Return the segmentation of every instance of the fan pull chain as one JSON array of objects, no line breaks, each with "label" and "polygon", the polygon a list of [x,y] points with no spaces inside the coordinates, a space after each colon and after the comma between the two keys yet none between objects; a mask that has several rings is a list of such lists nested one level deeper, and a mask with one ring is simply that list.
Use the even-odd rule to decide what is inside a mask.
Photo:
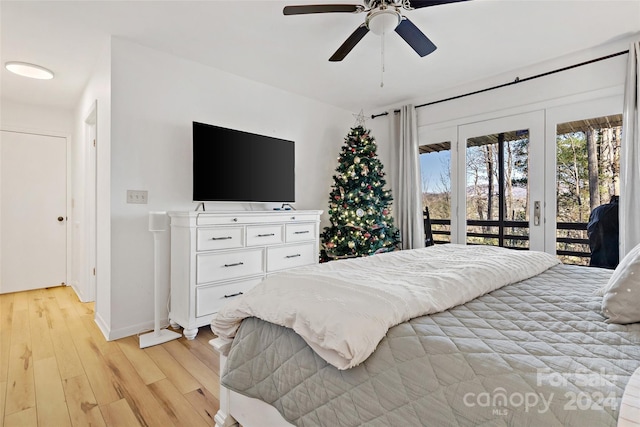
[{"label": "fan pull chain", "polygon": [[384,56],[385,48],[384,50],[385,44],[385,32],[383,31],[381,35],[381,79],[380,88],[384,87],[384,79],[385,65]]}]

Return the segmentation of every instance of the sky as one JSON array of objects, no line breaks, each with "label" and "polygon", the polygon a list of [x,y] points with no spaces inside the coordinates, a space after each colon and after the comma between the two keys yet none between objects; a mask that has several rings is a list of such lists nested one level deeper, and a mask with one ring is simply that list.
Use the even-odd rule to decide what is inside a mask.
[{"label": "sky", "polygon": [[420,156],[420,164],[422,180],[422,191],[425,192],[439,193],[443,191],[443,184],[441,179],[441,175],[446,175],[449,188],[450,188],[450,184],[449,169],[451,151],[444,151],[422,154]]}]

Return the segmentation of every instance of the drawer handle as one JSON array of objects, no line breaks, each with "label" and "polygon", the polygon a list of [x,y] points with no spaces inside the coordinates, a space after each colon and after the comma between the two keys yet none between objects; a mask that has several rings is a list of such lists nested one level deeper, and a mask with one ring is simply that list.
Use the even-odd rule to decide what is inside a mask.
[{"label": "drawer handle", "polygon": [[239,263],[228,264],[224,264],[224,267],[230,267],[239,266],[243,265],[243,262],[237,262]]},{"label": "drawer handle", "polygon": [[224,295],[224,298],[231,298],[236,296],[243,295],[243,292],[239,292],[232,294],[228,295]]},{"label": "drawer handle", "polygon": [[302,255],[300,254],[296,254],[292,255],[288,255],[284,257],[286,258],[292,258],[299,257]]},{"label": "drawer handle", "polygon": [[297,231],[293,233],[295,234],[306,234],[310,232],[307,230],[305,231]]},{"label": "drawer handle", "polygon": [[270,233],[266,234],[258,234],[257,237],[266,237],[275,236],[275,233]]},{"label": "drawer handle", "polygon": [[229,240],[233,238],[231,236],[227,236],[225,237],[213,237],[210,239],[215,241],[219,240]]}]

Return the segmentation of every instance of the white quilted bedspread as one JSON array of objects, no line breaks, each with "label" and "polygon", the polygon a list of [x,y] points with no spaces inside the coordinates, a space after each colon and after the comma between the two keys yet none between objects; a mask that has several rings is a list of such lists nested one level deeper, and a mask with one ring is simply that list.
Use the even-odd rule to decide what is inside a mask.
[{"label": "white quilted bedspread", "polygon": [[256,317],[274,324],[290,328],[297,332],[318,355],[339,369],[347,369],[358,365],[369,357],[390,328],[415,317],[444,311],[502,287],[537,275],[560,262],[553,256],[540,252],[511,250],[488,246],[468,246],[451,244],[414,250],[401,251],[304,267],[271,276],[248,292],[229,303],[212,320],[212,331],[222,338],[233,339],[243,318]]}]

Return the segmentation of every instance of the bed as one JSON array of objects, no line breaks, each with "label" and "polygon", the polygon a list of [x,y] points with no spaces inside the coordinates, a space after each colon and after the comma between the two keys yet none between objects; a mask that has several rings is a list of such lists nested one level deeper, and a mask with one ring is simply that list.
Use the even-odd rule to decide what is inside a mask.
[{"label": "bed", "polygon": [[[409,312],[408,318],[388,328],[371,353],[337,362],[328,357],[299,325],[301,314],[296,312],[293,323],[269,317],[270,313],[248,311],[244,301],[233,302],[223,316],[228,320],[243,311],[238,327],[229,334],[224,321],[214,319],[213,330],[222,337],[211,342],[221,353],[221,385],[220,406],[215,425],[227,427],[239,422],[245,427],[270,426],[529,426],[615,426],[619,420],[620,405],[627,386],[640,364],[640,323],[616,324],[608,322],[601,309],[604,298],[593,293],[609,282],[611,270],[557,264],[554,258],[544,254],[532,261],[538,270],[526,271],[522,281],[518,275],[505,279],[501,276],[525,269],[516,260],[488,262],[494,251],[521,252],[448,245],[444,248],[409,251],[409,263],[397,254],[380,258],[381,268],[393,277],[414,273],[425,280],[421,265],[428,264],[442,276],[452,276],[450,269],[475,253],[479,265],[465,262],[460,277],[479,276],[480,292],[461,304],[457,294],[467,294],[466,290],[455,287],[455,298],[434,308],[429,306],[420,317]],[[286,311],[294,296],[277,288],[280,282],[300,283],[316,273],[329,278],[342,265],[340,260],[335,267],[319,266],[267,279],[263,290],[276,292],[283,306],[268,301],[262,311]],[[405,300],[388,296],[386,303],[394,310],[421,297],[412,287]],[[336,328],[344,319],[324,306],[326,325]],[[322,293],[312,304],[318,306],[328,299],[329,307],[337,303]],[[356,282],[355,287],[371,278],[358,280],[354,269],[350,274],[338,273]],[[321,332],[323,338],[335,332],[328,329]],[[374,268],[373,278],[384,275]],[[504,271],[490,275],[506,263]],[[265,298],[257,289],[256,300]],[[429,298],[442,298],[436,291]],[[479,272],[480,264],[491,266]],[[448,289],[438,284],[438,291]],[[374,315],[369,322],[378,322]]]}]

